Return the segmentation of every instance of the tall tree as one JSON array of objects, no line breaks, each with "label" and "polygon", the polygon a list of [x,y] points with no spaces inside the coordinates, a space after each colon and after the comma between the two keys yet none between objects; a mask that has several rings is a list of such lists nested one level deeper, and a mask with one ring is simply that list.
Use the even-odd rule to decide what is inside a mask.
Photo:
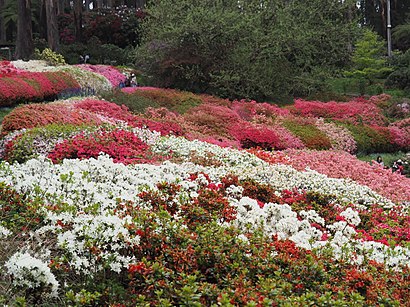
[{"label": "tall tree", "polygon": [[73,12],[74,18],[74,29],[76,41],[81,41],[82,37],[82,16],[83,18],[82,7],[83,1],[81,0],[74,0],[74,8]]},{"label": "tall tree", "polygon": [[[4,19],[0,13],[0,43],[6,41],[6,29]],[[4,8],[5,4],[5,0],[0,0],[0,12],[2,12]]]},{"label": "tall tree", "polygon": [[59,35],[57,19],[58,8],[57,4],[57,0],[45,0],[46,11],[47,21],[47,40],[49,48],[53,50],[53,51],[57,51],[59,48]]},{"label": "tall tree", "polygon": [[32,54],[34,50],[33,40],[32,33],[31,8],[31,0],[18,0],[18,15],[17,30],[16,51],[15,55],[17,59],[28,59]]},{"label": "tall tree", "polygon": [[348,20],[348,12],[352,1],[326,0],[294,1],[264,0],[249,0],[245,1],[231,0],[155,0],[147,8],[148,17],[144,23],[145,42],[137,52],[136,59],[159,86],[172,87],[193,91],[206,92],[232,98],[250,98],[260,100],[270,100],[289,95],[304,96],[317,90],[324,79],[345,65],[350,60],[350,54],[346,43],[350,38],[353,42],[358,28],[354,19]]}]

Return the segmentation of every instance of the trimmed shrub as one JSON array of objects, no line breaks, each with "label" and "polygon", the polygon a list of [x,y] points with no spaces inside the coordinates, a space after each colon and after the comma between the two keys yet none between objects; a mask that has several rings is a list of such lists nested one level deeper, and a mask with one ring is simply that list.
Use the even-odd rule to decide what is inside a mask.
[{"label": "trimmed shrub", "polygon": [[65,159],[80,159],[97,158],[100,154],[102,152],[110,156],[115,162],[127,164],[134,163],[143,163],[152,162],[153,155],[150,150],[148,145],[141,141],[133,132],[117,129],[111,131],[103,130],[88,134],[82,133],[73,138],[57,144],[55,148],[48,156],[54,163],[58,163]]},{"label": "trimmed shrub", "polygon": [[354,124],[343,122],[345,123],[336,123],[346,128],[350,131],[354,138],[356,142],[357,146],[357,152],[360,154],[365,154],[383,152],[392,152],[400,149],[400,146],[394,142],[393,136],[391,134],[388,128],[384,127],[373,126],[365,125],[352,125]]},{"label": "trimmed shrub", "polygon": [[14,110],[4,117],[2,124],[2,133],[5,134],[16,130],[25,129],[49,125],[50,124],[69,124],[78,125],[87,124],[94,125],[100,124],[103,122],[98,115],[82,109],[74,108],[70,103],[63,103],[46,104],[35,104],[25,105],[15,108]]},{"label": "trimmed shrub", "polygon": [[43,155],[47,156],[54,148],[56,144],[79,133],[81,131],[87,129],[91,129],[91,127],[70,125],[51,124],[46,126],[32,129],[25,132],[5,144],[4,156],[3,158],[10,163],[17,162],[22,163],[39,155]]},{"label": "trimmed shrub", "polygon": [[282,125],[290,131],[300,139],[306,147],[312,149],[323,150],[330,149],[332,146],[330,140],[325,133],[320,130],[315,126],[313,122],[299,118],[286,118],[282,120]]}]

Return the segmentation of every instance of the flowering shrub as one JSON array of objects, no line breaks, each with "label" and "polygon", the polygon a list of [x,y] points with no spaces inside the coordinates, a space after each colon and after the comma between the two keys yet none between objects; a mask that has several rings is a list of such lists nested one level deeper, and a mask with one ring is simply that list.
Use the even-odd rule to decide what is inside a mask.
[{"label": "flowering shrub", "polygon": [[243,148],[259,147],[263,149],[269,150],[276,149],[285,149],[280,147],[279,139],[274,130],[270,129],[265,126],[261,125],[252,125],[246,122],[239,122],[239,123],[232,125],[230,132],[235,138],[237,138]]},{"label": "flowering shrub", "polygon": [[313,122],[299,118],[293,118],[293,119],[289,117],[282,120],[282,125],[290,131],[300,139],[307,148],[321,150],[330,149],[332,145],[328,136],[316,127]]},{"label": "flowering shrub", "polygon": [[236,124],[239,120],[239,116],[234,111],[227,107],[218,105],[207,104],[203,104],[189,110],[184,116],[184,119],[189,127],[188,131],[198,131],[204,134],[213,136],[217,136],[227,138],[232,138],[230,131],[231,127]]},{"label": "flowering shrub", "polygon": [[410,184],[410,179],[396,173],[392,173],[390,169],[384,169],[377,164],[371,165],[365,162],[359,160],[355,157],[345,152],[337,151],[318,151],[296,150],[287,150],[282,153],[275,153],[263,155],[257,155],[261,158],[271,163],[281,163],[290,165],[298,170],[304,170],[308,168],[334,178],[349,178],[359,183],[367,186],[380,194],[390,198],[396,202],[410,201],[410,191],[408,187]]},{"label": "flowering shrub", "polygon": [[55,148],[48,156],[54,163],[58,163],[65,159],[80,159],[97,158],[100,153],[105,153],[114,159],[114,161],[126,164],[135,163],[143,163],[152,162],[153,156],[149,149],[149,146],[143,142],[139,137],[132,132],[118,129],[110,131],[102,130],[88,134],[83,133],[61,143],[57,144]]},{"label": "flowering shrub", "polygon": [[121,91],[125,93],[130,94],[134,93],[135,91],[152,90],[158,90],[161,88],[151,87],[140,86],[136,87],[126,87],[121,89]]},{"label": "flowering shrub", "polygon": [[263,115],[266,117],[285,116],[289,114],[289,110],[280,108],[278,106],[266,103],[258,103],[255,101],[249,101],[242,100],[240,101],[234,101],[232,104],[232,109],[243,119],[249,121],[253,119],[257,115]]},{"label": "flowering shrub", "polygon": [[6,116],[4,118],[2,124],[2,130],[3,134],[24,128],[33,128],[55,123],[80,125],[85,124],[98,124],[102,123],[100,117],[93,113],[81,109],[75,108],[70,103],[59,102],[61,103],[45,104],[38,104],[24,105],[16,108]]},{"label": "flowering shrub", "polygon": [[319,101],[308,101],[297,99],[291,109],[298,115],[319,117],[337,120],[345,120],[355,124],[384,125],[387,121],[378,107],[372,102],[376,99],[369,101],[361,98],[357,98],[346,103],[328,102],[324,103]]},{"label": "flowering shrub", "polygon": [[348,129],[342,127],[330,122],[326,123],[323,119],[318,119],[316,122],[316,127],[327,135],[330,140],[332,145],[332,149],[337,150],[342,150],[352,154],[357,152],[357,147],[356,142],[351,134]]},{"label": "flowering shrub", "polygon": [[91,98],[87,98],[89,99],[84,99],[77,102],[74,105],[75,108],[86,110],[90,112],[95,113],[111,118],[124,121],[129,123],[133,121],[134,117],[127,107],[123,105],[119,106],[119,105],[102,100]]},{"label": "flowering shrub", "polygon": [[29,100],[34,101],[39,101],[48,98],[54,97],[59,93],[65,89],[78,88],[79,86],[77,82],[67,74],[60,72],[46,72],[42,73],[38,72],[18,72],[16,73],[8,73],[2,77],[0,74],[0,106],[4,106],[16,104],[18,102]]},{"label": "flowering shrub", "polygon": [[[248,153],[173,137],[158,139],[156,147],[166,154],[170,151],[187,161],[194,150],[197,157],[212,152],[215,161],[220,161],[222,167],[167,163],[159,165],[132,165],[116,164],[106,156],[85,160],[65,160],[60,164],[53,164],[43,159],[31,160],[24,164],[7,165],[3,163],[0,168],[0,178],[26,197],[40,197],[47,205],[42,207],[44,226],[34,230],[37,235],[46,235],[51,239],[46,243],[39,240],[29,242],[30,249],[46,247],[53,251],[48,255],[50,273],[60,285],[58,289],[59,299],[72,301],[88,297],[96,303],[106,305],[120,304],[131,305],[153,302],[169,302],[173,305],[180,305],[188,302],[209,305],[227,301],[239,305],[262,300],[268,305],[296,302],[318,304],[325,299],[333,304],[342,303],[372,305],[387,301],[405,305],[409,283],[407,278],[410,253],[405,246],[408,241],[405,230],[409,216],[398,207],[366,206],[381,201],[370,189],[341,180],[333,180],[312,172],[302,173],[281,165],[270,165]],[[32,299],[27,277],[11,287],[18,293],[29,293],[27,299]],[[374,196],[374,199],[352,206],[358,198]],[[41,291],[51,291],[53,283],[45,283]],[[7,276],[19,276],[17,271],[6,271]],[[346,190],[344,195],[338,195],[344,186]],[[385,223],[393,232],[385,231]],[[9,262],[10,256],[5,262],[16,263],[13,258]],[[55,302],[51,296],[47,302]],[[315,186],[316,192],[309,191]],[[79,287],[78,280],[84,281]]]},{"label": "flowering shrub", "polygon": [[144,89],[134,91],[130,96],[137,96],[153,101],[153,106],[164,107],[182,114],[194,107],[202,103],[201,99],[199,96],[192,93],[168,89],[162,89],[158,88],[152,89],[142,88]]},{"label": "flowering shrub", "polygon": [[110,82],[107,78],[99,74],[86,70],[79,68],[81,67],[67,65],[67,66],[54,67],[54,70],[64,72],[68,74],[77,81],[81,88],[86,89],[91,89],[97,93],[101,93],[106,91],[110,91],[113,87]]},{"label": "flowering shrub", "polygon": [[97,65],[81,64],[76,66],[79,67],[79,68],[99,74],[103,76],[108,79],[112,86],[115,87],[119,85],[120,83],[125,81],[126,77],[117,69],[111,66],[105,65]]},{"label": "flowering shrub", "polygon": [[345,123],[336,123],[343,127],[348,129],[353,136],[356,142],[357,146],[357,152],[365,154],[371,153],[386,152],[391,152],[400,149],[400,145],[395,143],[395,139],[387,127],[372,126],[366,125],[354,125],[349,123],[343,122]]},{"label": "flowering shrub", "polygon": [[3,150],[0,150],[0,157],[10,163],[17,162],[22,163],[32,158],[42,155],[46,156],[54,149],[55,145],[74,136],[84,130],[92,130],[97,128],[95,127],[88,127],[84,125],[79,126],[63,124],[51,124],[46,126],[23,131],[18,131],[20,132],[17,137],[13,137],[2,144]]}]

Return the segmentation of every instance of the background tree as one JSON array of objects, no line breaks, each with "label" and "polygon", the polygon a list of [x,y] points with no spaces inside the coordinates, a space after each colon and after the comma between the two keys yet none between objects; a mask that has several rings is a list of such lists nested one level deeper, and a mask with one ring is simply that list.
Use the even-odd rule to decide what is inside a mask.
[{"label": "background tree", "polygon": [[[6,27],[5,25],[4,18],[1,13],[0,16],[0,43],[4,43],[6,40]],[[5,7],[5,0],[0,0],[0,12],[4,12],[3,11]]]},{"label": "background tree", "polygon": [[31,7],[31,0],[17,0],[18,8],[17,36],[16,45],[16,53],[15,55],[17,59],[28,59],[32,54],[34,49],[32,33]]},{"label": "background tree", "polygon": [[48,46],[51,50],[56,51],[59,49],[59,35],[57,19],[57,14],[58,10],[57,1],[55,0],[44,0],[45,5],[46,9],[47,23],[47,38]]},{"label": "background tree", "polygon": [[317,90],[321,85],[324,78],[347,63],[350,57],[346,42],[354,39],[356,26],[353,18],[348,20],[348,10],[354,1],[314,0],[302,3],[298,1],[258,0],[243,1],[231,0],[220,1],[158,0],[151,3],[147,8],[148,17],[144,25],[144,45],[136,52],[136,60],[158,86],[171,87],[200,92],[206,92],[230,98],[243,97],[261,100],[284,99],[290,96],[304,96]]}]

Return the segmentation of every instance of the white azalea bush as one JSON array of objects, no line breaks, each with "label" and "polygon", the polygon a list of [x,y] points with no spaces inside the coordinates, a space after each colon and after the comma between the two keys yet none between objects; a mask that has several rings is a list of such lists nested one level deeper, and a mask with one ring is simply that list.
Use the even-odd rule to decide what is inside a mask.
[{"label": "white azalea bush", "polygon": [[[176,137],[160,137],[157,133],[138,128],[134,131],[158,154],[169,156],[172,160],[154,164],[130,164],[114,163],[113,159],[103,153],[96,159],[65,159],[58,165],[41,156],[21,164],[0,163],[0,180],[4,184],[3,189],[24,196],[24,202],[36,201],[35,212],[39,215],[37,224],[31,224],[29,231],[48,240],[31,241],[25,247],[26,253],[17,252],[8,259],[3,259],[4,271],[18,290],[40,288],[49,293],[50,299],[58,292],[72,302],[86,296],[95,301],[109,302],[101,293],[101,287],[107,292],[120,287],[125,294],[109,293],[115,300],[136,304],[143,302],[148,296],[139,296],[134,293],[158,294],[163,302],[169,301],[182,283],[192,291],[197,288],[195,278],[183,274],[203,274],[208,282],[222,287],[219,281],[226,267],[239,276],[253,272],[251,260],[255,262],[265,259],[270,267],[283,265],[285,255],[307,254],[305,261],[311,261],[309,257],[332,257],[334,261],[345,261],[350,271],[355,267],[364,272],[371,261],[382,264],[384,270],[405,271],[409,269],[410,252],[405,240],[398,244],[384,244],[375,239],[360,237],[361,214],[375,204],[379,204],[382,210],[408,216],[408,209],[397,205],[366,187],[346,179],[333,179],[313,171],[299,172],[289,166],[267,163],[249,153]],[[323,215],[319,197],[300,210],[309,195],[328,195],[326,206],[336,213],[333,220]],[[269,302],[279,299],[287,287],[313,287],[310,280],[294,284],[290,280],[279,287],[282,294],[276,298],[269,296]],[[4,237],[19,231],[12,222],[2,222],[0,230]],[[30,255],[47,247],[50,251],[49,264]],[[269,251],[267,258],[260,258],[258,244]],[[239,305],[247,297],[230,294]],[[349,294],[346,299],[351,302],[360,302],[361,298]],[[9,209],[0,201],[0,209],[8,212],[19,209]],[[219,253],[219,248],[230,248],[231,243],[236,249]],[[162,287],[173,289],[170,293],[156,292]],[[211,300],[217,300],[216,290],[211,290]],[[247,263],[248,271],[242,271],[240,263]],[[287,299],[296,299],[297,290]],[[183,303],[174,297],[173,305]],[[347,289],[361,292],[349,284]],[[158,284],[158,288],[148,286],[153,283]],[[83,288],[75,282],[81,281]],[[364,273],[357,273],[360,279]]]}]

